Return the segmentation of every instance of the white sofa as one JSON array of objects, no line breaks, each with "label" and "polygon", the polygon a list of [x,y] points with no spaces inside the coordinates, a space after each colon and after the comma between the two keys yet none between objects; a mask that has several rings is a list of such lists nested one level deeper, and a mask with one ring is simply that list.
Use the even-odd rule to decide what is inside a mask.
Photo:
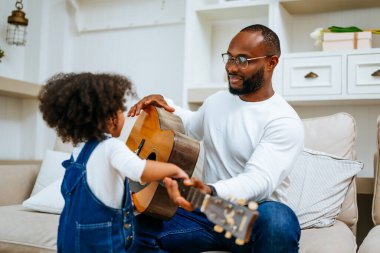
[{"label": "white sofa", "polygon": [[[39,170],[39,164],[14,164],[0,164],[0,245],[0,252],[18,252],[23,253],[36,252],[40,253],[55,252],[56,246],[56,235],[59,215],[28,210],[21,205],[22,201],[30,195]],[[300,245],[300,252],[347,253],[356,252],[356,241],[355,236],[358,217],[356,197],[356,187],[355,180],[352,180],[346,195],[340,212],[334,225],[326,228],[315,228],[302,230]],[[304,119],[306,147],[349,159],[355,159],[354,145],[356,136],[356,127],[354,118],[345,112],[318,118]],[[65,147],[58,143],[54,148],[60,150]]]},{"label": "white sofa", "polygon": [[372,206],[372,216],[373,222],[375,226],[370,230],[360,247],[358,253],[380,253],[380,114],[377,119],[377,149],[375,153],[374,159],[375,179],[374,192]]}]

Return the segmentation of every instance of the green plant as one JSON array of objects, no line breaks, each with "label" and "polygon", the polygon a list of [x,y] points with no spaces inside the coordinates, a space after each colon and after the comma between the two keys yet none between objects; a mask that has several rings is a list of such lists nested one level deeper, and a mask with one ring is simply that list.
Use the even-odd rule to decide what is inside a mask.
[{"label": "green plant", "polygon": [[5,55],[4,51],[1,49],[0,50],[0,63],[1,61],[1,60]]}]

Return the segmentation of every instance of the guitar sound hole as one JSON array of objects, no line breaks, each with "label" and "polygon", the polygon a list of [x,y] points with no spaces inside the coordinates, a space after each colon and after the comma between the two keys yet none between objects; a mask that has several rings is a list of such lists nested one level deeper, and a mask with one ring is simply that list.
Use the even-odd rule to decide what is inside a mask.
[{"label": "guitar sound hole", "polygon": [[149,154],[149,157],[148,155],[147,160],[154,160],[155,162],[156,158],[156,153],[152,152],[154,153]]}]

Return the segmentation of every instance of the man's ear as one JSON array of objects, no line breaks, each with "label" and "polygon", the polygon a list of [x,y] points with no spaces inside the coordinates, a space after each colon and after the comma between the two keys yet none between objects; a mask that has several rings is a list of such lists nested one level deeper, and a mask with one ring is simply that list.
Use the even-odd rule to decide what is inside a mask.
[{"label": "man's ear", "polygon": [[267,64],[268,70],[269,70],[273,71],[274,69],[277,65],[279,61],[279,57],[276,55],[272,55],[274,56],[270,56],[270,58]]}]

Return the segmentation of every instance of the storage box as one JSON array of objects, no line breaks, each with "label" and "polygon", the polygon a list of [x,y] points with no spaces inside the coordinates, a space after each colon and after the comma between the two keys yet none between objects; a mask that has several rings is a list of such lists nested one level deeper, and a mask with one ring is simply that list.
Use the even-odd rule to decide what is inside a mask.
[{"label": "storage box", "polygon": [[331,51],[346,50],[361,49],[365,49],[372,48],[372,33],[368,31],[364,32],[354,32],[336,33],[324,32],[323,35],[322,47],[323,51]]}]

